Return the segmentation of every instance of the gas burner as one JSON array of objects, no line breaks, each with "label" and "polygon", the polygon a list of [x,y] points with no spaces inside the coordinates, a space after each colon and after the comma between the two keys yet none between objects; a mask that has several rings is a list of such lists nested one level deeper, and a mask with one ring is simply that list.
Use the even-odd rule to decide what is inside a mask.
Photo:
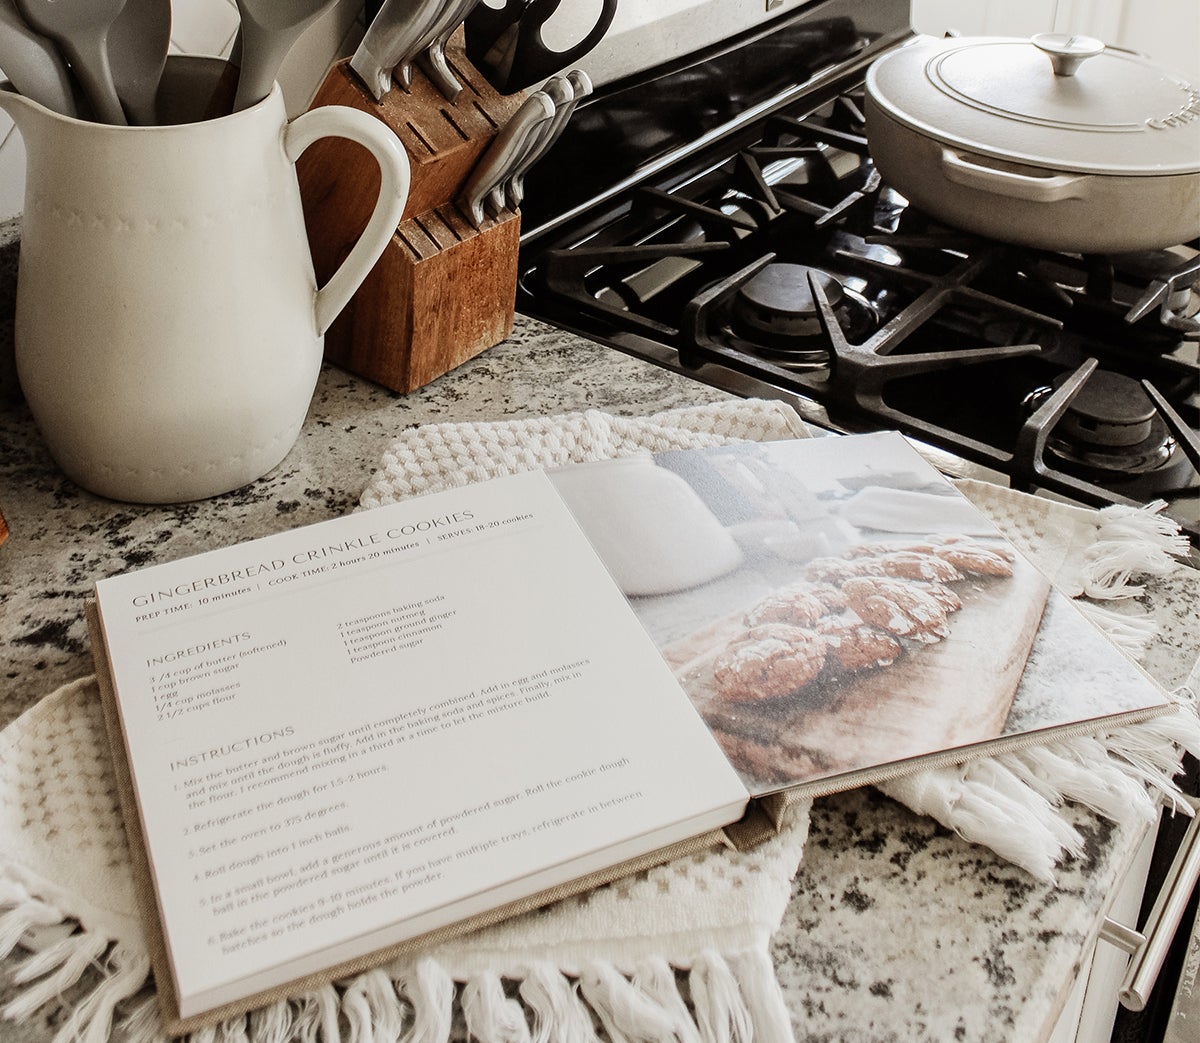
[{"label": "gas burner", "polygon": [[[1172,464],[1176,443],[1161,415],[1138,381],[1118,373],[1098,368],[1089,376],[1056,425],[1045,447],[1068,468],[1119,477],[1153,474]],[[1030,397],[1029,404],[1035,408],[1066,381],[1065,375],[1054,382],[1054,386],[1040,389]]]},{"label": "gas burner", "polygon": [[1196,318],[1200,310],[1200,257],[1193,252],[1190,257],[1183,254],[1184,248],[1173,250],[1154,251],[1135,255],[1124,255],[1114,260],[1116,265],[1148,281],[1146,289],[1125,315],[1125,321],[1132,324],[1157,308],[1159,322],[1165,327],[1178,331],[1193,339],[1200,337],[1200,321]]},{"label": "gas burner", "polygon": [[[1138,382],[1115,372],[1099,369],[1091,375],[1060,422],[1060,430],[1074,440],[1093,446],[1119,449],[1142,444],[1151,434],[1156,411]],[[1057,383],[1061,385],[1063,377]]]},{"label": "gas burner", "polygon": [[810,274],[817,280],[845,335],[854,344],[864,339],[879,325],[876,311],[865,298],[844,286],[835,276],[823,270],[799,264],[776,262],[765,267],[740,287],[733,301],[733,318],[753,340],[756,334],[771,338],[765,347],[773,351],[804,350],[814,338],[823,339],[821,322],[810,284]]}]

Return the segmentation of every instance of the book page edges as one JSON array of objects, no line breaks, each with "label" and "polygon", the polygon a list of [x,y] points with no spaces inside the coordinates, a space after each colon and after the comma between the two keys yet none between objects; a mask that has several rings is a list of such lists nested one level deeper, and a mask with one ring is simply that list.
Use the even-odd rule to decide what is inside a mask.
[{"label": "book page edges", "polygon": [[85,609],[97,679],[133,868],[136,893],[165,1029],[172,1036],[180,1036],[261,1007],[296,996],[336,980],[351,976],[460,936],[681,857],[721,846],[744,850],[777,834],[775,815],[751,801],[742,819],[726,828],[714,829],[498,906],[490,910],[336,964],[321,971],[188,1017],[181,1016],[179,998],[167,950],[146,847],[97,603],[88,598]]},{"label": "book page edges", "polygon": [[921,772],[968,765],[972,762],[1076,737],[1092,736],[1121,727],[1137,724],[1179,711],[1179,705],[1169,698],[1162,705],[1132,709],[1128,711],[985,740],[977,743],[918,756],[888,764],[821,778],[780,789],[758,798],[769,808],[781,809],[799,801],[813,799],[865,786],[871,786]]}]

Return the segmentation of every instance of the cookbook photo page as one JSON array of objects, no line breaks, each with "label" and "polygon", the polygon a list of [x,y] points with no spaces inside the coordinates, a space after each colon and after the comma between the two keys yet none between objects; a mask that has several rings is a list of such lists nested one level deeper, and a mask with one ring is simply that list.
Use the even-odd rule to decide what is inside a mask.
[{"label": "cookbook photo page", "polygon": [[1000,535],[997,529],[899,435],[885,434],[732,446],[585,465],[552,476],[672,669],[753,794],[800,786],[817,793],[842,788],[848,775],[968,747],[1089,722],[1103,717],[1155,712],[1169,705],[1163,693]]}]

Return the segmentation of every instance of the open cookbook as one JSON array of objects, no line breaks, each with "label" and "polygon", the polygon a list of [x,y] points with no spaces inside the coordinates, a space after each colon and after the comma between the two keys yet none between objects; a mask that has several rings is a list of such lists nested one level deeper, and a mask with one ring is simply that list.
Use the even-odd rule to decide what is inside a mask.
[{"label": "open cookbook", "polygon": [[135,863],[142,877],[159,993],[172,1031],[179,1033],[712,843],[753,844],[788,801],[1172,711],[1172,700],[1065,599],[899,435],[874,434],[690,450],[529,473],[457,488],[98,581],[91,613],[94,648]]}]

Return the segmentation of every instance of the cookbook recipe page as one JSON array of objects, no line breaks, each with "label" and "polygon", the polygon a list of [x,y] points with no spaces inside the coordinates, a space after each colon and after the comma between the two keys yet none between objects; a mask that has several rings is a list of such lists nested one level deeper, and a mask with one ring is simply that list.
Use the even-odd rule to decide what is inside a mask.
[{"label": "cookbook recipe page", "polygon": [[98,603],[167,943],[184,1017],[489,907],[494,887],[510,899],[606,864],[565,866],[615,844],[626,858],[736,818],[747,794],[549,481],[535,472],[428,496],[99,582]]}]

